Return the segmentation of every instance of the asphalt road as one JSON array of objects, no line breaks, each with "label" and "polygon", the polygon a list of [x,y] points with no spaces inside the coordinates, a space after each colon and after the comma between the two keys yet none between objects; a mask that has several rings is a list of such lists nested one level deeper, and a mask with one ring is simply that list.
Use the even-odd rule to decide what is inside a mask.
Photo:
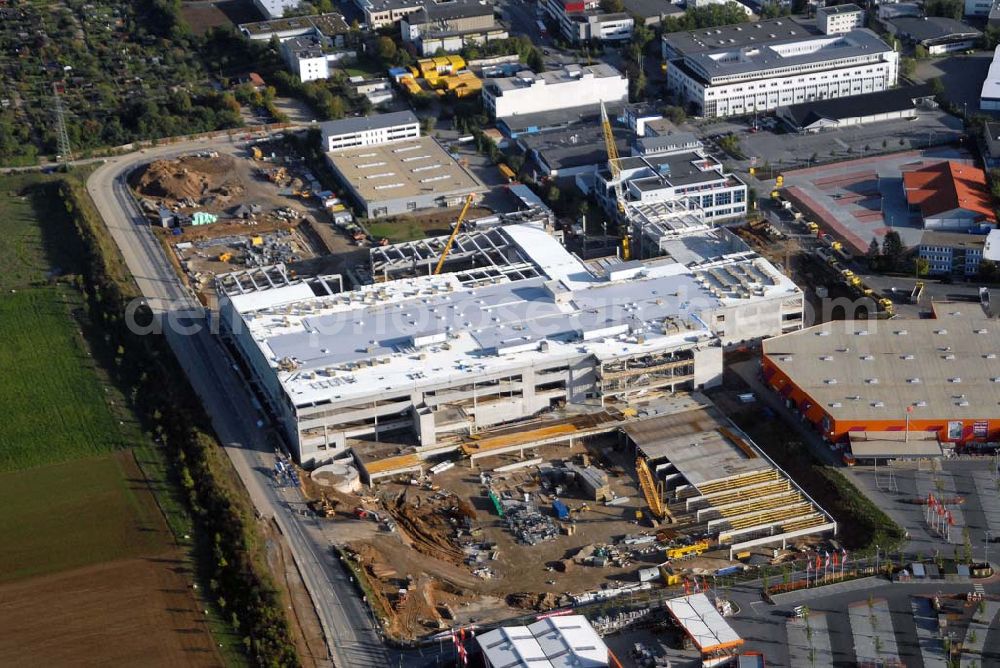
[{"label": "asphalt road", "polygon": [[264,518],[273,518],[287,540],[320,619],[332,661],[337,666],[386,666],[390,659],[368,612],[318,524],[294,513],[289,501],[302,501],[296,490],[284,494],[270,482],[275,456],[264,431],[256,426],[260,414],[254,409],[245,382],[234,372],[231,360],[217,338],[208,331],[206,315],[180,281],[128,192],[124,177],[137,166],[152,160],[207,149],[224,150],[232,145],[232,138],[196,141],[156,148],[110,160],[94,172],[88,181],[88,190],[152,310],[164,319],[164,334],[204,405],[218,435],[248,491],[258,513]]}]

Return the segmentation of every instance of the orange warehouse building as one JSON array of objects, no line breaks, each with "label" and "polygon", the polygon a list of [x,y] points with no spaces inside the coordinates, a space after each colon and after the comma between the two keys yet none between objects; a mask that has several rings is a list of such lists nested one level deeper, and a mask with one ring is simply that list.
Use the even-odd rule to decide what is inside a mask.
[{"label": "orange warehouse building", "polygon": [[766,340],[762,345],[762,372],[764,381],[820,431],[831,443],[849,440],[852,432],[880,433],[899,432],[914,445],[933,433],[941,443],[965,444],[1000,440],[1000,322],[987,320],[977,304],[961,304],[964,314],[955,309],[950,317],[922,320],[834,321]]}]

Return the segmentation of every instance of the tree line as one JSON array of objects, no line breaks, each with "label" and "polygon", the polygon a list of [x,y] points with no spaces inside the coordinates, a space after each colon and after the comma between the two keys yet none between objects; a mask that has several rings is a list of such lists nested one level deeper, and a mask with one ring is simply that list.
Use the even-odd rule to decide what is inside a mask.
[{"label": "tree line", "polygon": [[[234,630],[241,636],[243,648],[253,664],[261,666],[294,666],[298,664],[282,602],[268,571],[253,510],[218,441],[213,437],[207,417],[184,373],[162,335],[140,335],[129,330],[124,317],[126,306],[140,294],[81,183],[69,176],[59,184],[59,193],[73,222],[86,260],[82,287],[91,318],[102,327],[107,348],[114,353],[113,377],[129,390],[135,410],[147,431],[154,433],[171,460],[171,476],[194,519],[199,565],[209,578],[209,592]],[[148,308],[142,307],[136,319],[152,318]]]}]

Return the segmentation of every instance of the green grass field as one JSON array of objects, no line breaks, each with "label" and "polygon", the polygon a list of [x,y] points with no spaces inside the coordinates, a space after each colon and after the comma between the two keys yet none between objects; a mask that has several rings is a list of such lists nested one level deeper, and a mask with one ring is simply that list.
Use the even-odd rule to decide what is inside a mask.
[{"label": "green grass field", "polygon": [[[52,184],[37,177],[0,177],[0,268],[0,341],[0,398],[5,408],[5,419],[0,422],[0,472],[102,453],[121,447],[127,440],[106,400],[112,395],[99,380],[72,313],[83,306],[80,294],[72,287],[49,282],[52,275],[78,272],[79,258],[73,244],[75,236]],[[31,190],[23,191],[24,186],[35,183]]]},{"label": "green grass field", "polygon": [[161,553],[170,546],[170,535],[151,496],[137,489],[145,484],[130,452],[121,452],[19,471],[0,473],[0,534],[3,538],[4,549],[0,550],[0,583],[117,559]]},{"label": "green grass field", "polygon": [[406,221],[404,222],[388,222],[372,223],[367,225],[369,231],[374,238],[388,238],[391,243],[396,243],[426,238],[426,234],[419,224],[413,221]]},{"label": "green grass field", "polygon": [[0,340],[5,342],[0,348],[0,394],[3,398],[5,417],[0,423],[0,470],[10,470],[104,452],[121,445],[121,435],[105,401],[104,392],[92,368],[68,310],[75,305],[65,289],[43,285],[0,295]]}]

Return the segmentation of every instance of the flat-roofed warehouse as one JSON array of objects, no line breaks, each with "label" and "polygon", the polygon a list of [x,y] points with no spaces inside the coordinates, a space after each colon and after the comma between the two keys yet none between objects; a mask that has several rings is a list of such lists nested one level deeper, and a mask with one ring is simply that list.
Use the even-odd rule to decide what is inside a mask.
[{"label": "flat-roofed warehouse", "polygon": [[431,137],[420,137],[384,145],[359,147],[327,153],[327,159],[339,179],[348,189],[367,217],[374,218],[397,215],[434,207],[459,205],[470,194],[482,194],[487,188]]},{"label": "flat-roofed warehouse", "polygon": [[[918,435],[931,433],[944,443],[960,444],[978,441],[996,441],[1000,433],[1000,323],[986,318],[978,303],[936,305],[937,319],[874,321],[834,321],[764,341],[762,362],[765,381],[811,422],[829,441],[844,442],[857,432],[913,432],[913,447],[924,447]],[[940,317],[946,309],[961,315]]]},{"label": "flat-roofed warehouse", "polygon": [[837,523],[767,457],[713,405],[650,417],[626,424],[622,429],[628,443],[637,457],[645,460],[666,506],[667,514],[679,522],[691,523],[729,549],[731,553],[761,545],[780,545],[783,549],[792,539],[837,530]]}]

